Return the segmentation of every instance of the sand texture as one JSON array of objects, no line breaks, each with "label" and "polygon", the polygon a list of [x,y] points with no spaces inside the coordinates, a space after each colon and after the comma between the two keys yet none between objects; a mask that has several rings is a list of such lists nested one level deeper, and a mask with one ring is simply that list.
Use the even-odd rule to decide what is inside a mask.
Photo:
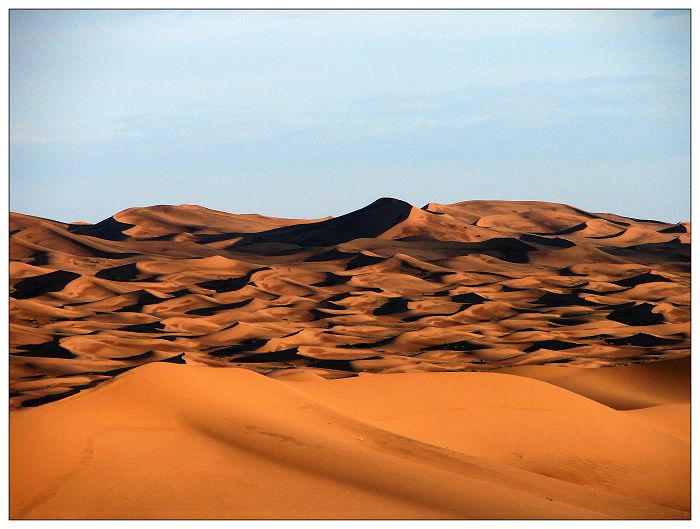
[{"label": "sand texture", "polygon": [[96,224],[70,224],[14,213],[10,217],[10,506],[11,518],[394,519],[398,518],[527,519],[688,519],[690,508],[690,224],[634,219],[545,202],[473,201],[419,208],[387,197],[344,216],[310,220],[231,214],[190,205],[131,208]]}]

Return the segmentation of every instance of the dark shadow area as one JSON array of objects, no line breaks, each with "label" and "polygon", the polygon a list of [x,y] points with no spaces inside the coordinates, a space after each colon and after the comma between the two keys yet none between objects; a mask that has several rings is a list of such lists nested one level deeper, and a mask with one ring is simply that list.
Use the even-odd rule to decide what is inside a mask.
[{"label": "dark shadow area", "polygon": [[58,270],[47,274],[25,278],[18,281],[14,286],[14,292],[9,295],[16,299],[26,299],[34,297],[50,292],[56,292],[62,290],[66,285],[81,276],[80,274],[62,270]]},{"label": "dark shadow area", "polygon": [[113,357],[109,360],[122,361],[135,361],[144,360],[153,356],[154,355],[153,351],[148,351],[143,353],[134,355],[127,357]]},{"label": "dark shadow area", "polygon": [[662,243],[651,243],[635,245],[622,248],[608,247],[601,247],[600,250],[612,255],[629,259],[632,262],[638,262],[646,264],[678,262],[689,262],[691,254],[690,244],[683,244],[677,237],[671,241]]},{"label": "dark shadow area", "polygon": [[241,289],[249,283],[253,274],[257,272],[271,269],[268,267],[262,267],[249,271],[246,275],[239,277],[220,280],[213,280],[197,283],[196,285],[207,289],[214,290],[219,293],[235,291]]},{"label": "dark shadow area", "polygon": [[216,357],[225,357],[230,356],[244,352],[249,352],[254,351],[266,344],[270,339],[254,338],[243,340],[243,341],[237,344],[233,344],[223,348],[207,351],[207,354]]},{"label": "dark shadow area", "polygon": [[140,290],[138,293],[138,297],[135,303],[115,310],[114,312],[140,312],[144,305],[157,304],[164,301],[169,298],[160,298],[144,290]]},{"label": "dark shadow area", "polygon": [[385,258],[377,256],[371,256],[363,253],[359,253],[356,257],[352,259],[347,263],[346,270],[351,270],[359,268],[376,264],[381,262],[385,260]]},{"label": "dark shadow area", "polygon": [[253,354],[242,357],[238,357],[230,360],[230,362],[237,363],[256,363],[279,362],[290,362],[300,360],[309,360],[308,358],[298,354],[298,348],[296,347],[278,351]]},{"label": "dark shadow area", "polygon": [[548,246],[560,248],[569,248],[575,246],[575,243],[563,238],[555,237],[545,237],[533,234],[525,234],[520,237],[520,240],[527,242]]},{"label": "dark shadow area", "polygon": [[612,338],[604,340],[609,344],[614,345],[625,345],[647,347],[651,347],[676,344],[683,342],[685,340],[679,339],[664,338],[644,333],[638,333],[631,336],[619,338]]},{"label": "dark shadow area", "polygon": [[136,262],[111,268],[102,269],[95,273],[95,277],[115,281],[131,281],[137,278],[141,274],[137,267]]},{"label": "dark shadow area", "polygon": [[401,313],[405,312],[409,310],[407,305],[411,300],[407,298],[399,297],[389,299],[386,303],[378,307],[373,310],[373,315],[379,316],[384,315],[389,315]]},{"label": "dark shadow area", "polygon": [[18,346],[17,348],[23,350],[24,352],[11,353],[12,356],[47,358],[53,358],[70,359],[78,357],[67,349],[61,346],[58,338],[56,336],[52,341],[39,344],[30,344]]},{"label": "dark shadow area", "polygon": [[479,295],[473,292],[468,293],[453,295],[451,298],[452,301],[459,303],[463,303],[472,305],[477,304],[481,304],[492,300],[490,300]]},{"label": "dark shadow area", "polygon": [[[566,235],[580,231],[586,228],[587,224],[584,222],[558,231],[552,232],[533,232],[532,235],[542,235],[544,236],[549,235],[553,236],[562,235]],[[587,217],[591,215],[586,214]]]},{"label": "dark shadow area", "polygon": [[586,345],[577,343],[564,341],[560,340],[544,340],[540,341],[532,342],[532,345],[524,350],[525,353],[533,352],[541,349],[556,350],[565,350]]},{"label": "dark shadow area", "polygon": [[682,224],[676,224],[676,225],[666,228],[659,230],[658,229],[658,233],[686,233],[688,232],[686,226]]},{"label": "dark shadow area", "polygon": [[78,389],[72,389],[65,392],[47,395],[41,397],[29,399],[22,401],[21,404],[22,407],[35,407],[52,402],[63,399],[76,394],[81,390]]},{"label": "dark shadow area", "polygon": [[612,281],[612,283],[619,286],[628,287],[633,287],[642,284],[654,282],[671,282],[671,280],[663,276],[649,272],[646,273],[616,281]]},{"label": "dark shadow area", "polygon": [[110,217],[94,225],[86,224],[70,224],[66,227],[70,233],[89,236],[112,241],[121,241],[129,237],[122,232],[135,226],[136,225],[119,222],[112,217]]},{"label": "dark shadow area", "polygon": [[599,306],[600,304],[587,300],[575,294],[562,294],[550,292],[547,292],[538,299],[532,302],[534,304],[550,307],[575,306]]},{"label": "dark shadow area", "polygon": [[302,246],[331,246],[359,238],[373,238],[383,233],[406,219],[412,210],[412,206],[406,202],[392,198],[381,198],[369,205],[356,211],[334,218],[320,222],[287,226],[253,234],[245,234],[241,240],[233,244],[234,248],[262,242],[281,242],[295,244]]},{"label": "dark shadow area", "polygon": [[484,349],[488,349],[488,346],[477,344],[467,340],[459,341],[430,346],[424,348],[420,351],[444,350],[465,351],[471,351]]},{"label": "dark shadow area", "polygon": [[664,318],[662,314],[652,312],[654,305],[643,303],[639,305],[629,306],[625,306],[613,310],[607,317],[608,319],[632,326],[642,326],[659,324],[663,322]]},{"label": "dark shadow area", "polygon": [[393,336],[388,338],[373,342],[363,342],[351,344],[338,345],[337,348],[350,349],[370,349],[387,345],[394,341],[397,336]]},{"label": "dark shadow area", "polygon": [[343,276],[330,272],[325,272],[325,279],[319,282],[312,284],[312,286],[322,287],[335,286],[344,284],[348,282],[352,279],[352,276]]}]

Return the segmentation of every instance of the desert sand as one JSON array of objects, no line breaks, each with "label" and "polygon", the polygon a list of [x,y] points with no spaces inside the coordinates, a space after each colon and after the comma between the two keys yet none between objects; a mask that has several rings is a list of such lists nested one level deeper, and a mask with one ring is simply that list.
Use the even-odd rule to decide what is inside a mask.
[{"label": "desert sand", "polygon": [[130,208],[97,224],[59,222],[12,212],[10,220],[10,514],[14,519],[399,519],[688,519],[690,515],[690,224],[637,219],[545,202],[472,201],[419,208],[387,197],[344,216],[307,220],[224,213],[190,205]]}]

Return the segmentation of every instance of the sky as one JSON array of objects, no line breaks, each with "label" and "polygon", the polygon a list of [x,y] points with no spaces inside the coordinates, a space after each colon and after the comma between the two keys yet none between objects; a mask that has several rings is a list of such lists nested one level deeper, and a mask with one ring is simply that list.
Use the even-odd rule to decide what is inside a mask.
[{"label": "sky", "polygon": [[197,204],[217,210],[294,218],[315,218],[348,213],[387,195],[421,206],[429,202],[448,203],[479,199],[538,200],[565,203],[591,211],[673,222],[690,220],[690,11],[598,10],[533,11],[483,10],[443,11],[210,11],[14,10],[10,12],[10,210],[57,220],[97,222],[129,207],[163,204]]}]

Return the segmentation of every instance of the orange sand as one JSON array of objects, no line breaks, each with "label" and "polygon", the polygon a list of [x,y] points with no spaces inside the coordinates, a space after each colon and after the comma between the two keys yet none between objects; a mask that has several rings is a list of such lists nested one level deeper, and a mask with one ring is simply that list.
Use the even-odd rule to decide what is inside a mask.
[{"label": "orange sand", "polygon": [[303,221],[217,212],[196,206],[159,206],[129,209],[96,225],[63,223],[13,213],[10,220],[10,509],[12,518],[181,518],[232,519],[249,518],[688,519],[690,515],[690,223],[672,224],[587,212],[569,206],[539,202],[476,201],[416,208],[395,199],[385,199],[342,217]]}]

